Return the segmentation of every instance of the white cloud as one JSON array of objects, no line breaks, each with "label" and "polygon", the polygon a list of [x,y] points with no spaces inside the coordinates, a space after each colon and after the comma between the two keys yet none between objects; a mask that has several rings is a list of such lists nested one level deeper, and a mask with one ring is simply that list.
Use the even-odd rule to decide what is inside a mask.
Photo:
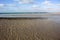
[{"label": "white cloud", "polygon": [[56,6],[60,6],[60,4],[55,4]]},{"label": "white cloud", "polygon": [[21,1],[19,0],[13,0],[16,1]]},{"label": "white cloud", "polygon": [[50,6],[54,5],[55,4],[51,3],[51,1],[46,1],[42,2],[43,5]]},{"label": "white cloud", "polygon": [[32,5],[32,8],[37,8],[39,6],[37,5]]},{"label": "white cloud", "polygon": [[55,4],[50,1],[46,1],[48,0],[45,1],[41,3],[43,4],[41,4],[44,10],[47,11],[51,11],[49,12],[54,11],[58,11],[58,10],[60,6],[60,4]]},{"label": "white cloud", "polygon": [[32,0],[13,0],[19,3],[32,3],[34,1]]},{"label": "white cloud", "polygon": [[34,4],[33,6],[32,4],[32,9],[39,10],[40,10],[40,6],[36,4]]},{"label": "white cloud", "polygon": [[3,7],[4,5],[5,4],[0,4],[0,7]]},{"label": "white cloud", "polygon": [[5,4],[5,6],[10,7],[15,7],[17,5],[15,4]]},{"label": "white cloud", "polygon": [[21,2],[26,3],[30,3],[34,0],[21,0]]},{"label": "white cloud", "polygon": [[0,4],[0,12],[7,12],[12,11],[10,12],[15,11],[16,11],[18,7],[17,8],[15,4]]}]

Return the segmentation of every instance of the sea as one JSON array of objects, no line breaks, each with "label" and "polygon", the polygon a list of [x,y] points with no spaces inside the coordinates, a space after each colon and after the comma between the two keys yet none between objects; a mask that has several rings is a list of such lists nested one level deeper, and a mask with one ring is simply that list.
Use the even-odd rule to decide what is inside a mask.
[{"label": "sea", "polygon": [[[12,17],[17,17],[16,15],[20,15],[18,17],[37,17],[38,16],[38,17],[41,17],[41,16],[38,16],[38,15],[41,15],[41,14],[49,14],[49,16],[42,16],[52,20],[54,21],[60,23],[60,15],[52,15],[53,13],[48,13],[48,12],[6,12],[6,13],[0,13],[0,17],[8,17],[8,18],[11,17],[12,18]],[[21,13],[23,16],[21,16]],[[27,14],[28,14],[28,15]],[[33,15],[32,14],[33,14]],[[50,14],[51,14],[51,15]],[[11,16],[12,15],[12,16]],[[32,15],[32,16],[31,15]],[[36,15],[37,15],[37,16]],[[51,15],[52,15],[52,16]]]}]

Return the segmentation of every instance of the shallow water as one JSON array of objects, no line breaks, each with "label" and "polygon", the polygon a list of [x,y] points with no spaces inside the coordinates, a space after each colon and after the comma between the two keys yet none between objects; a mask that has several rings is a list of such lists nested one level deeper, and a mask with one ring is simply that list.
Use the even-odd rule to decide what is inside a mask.
[{"label": "shallow water", "polygon": [[60,23],[60,16],[56,15],[58,16],[49,16],[48,19],[50,19],[56,22],[56,23]]}]

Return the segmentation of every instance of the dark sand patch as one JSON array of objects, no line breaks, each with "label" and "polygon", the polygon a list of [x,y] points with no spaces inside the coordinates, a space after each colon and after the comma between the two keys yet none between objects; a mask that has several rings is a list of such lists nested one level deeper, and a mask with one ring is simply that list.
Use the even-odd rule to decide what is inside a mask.
[{"label": "dark sand patch", "polygon": [[54,21],[46,19],[0,19],[0,40],[60,40],[60,24],[54,22]]}]

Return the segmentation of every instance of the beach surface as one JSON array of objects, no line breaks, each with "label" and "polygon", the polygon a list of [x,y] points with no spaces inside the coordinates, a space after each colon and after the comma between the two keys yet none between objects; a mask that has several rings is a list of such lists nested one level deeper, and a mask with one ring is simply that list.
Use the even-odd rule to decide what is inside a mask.
[{"label": "beach surface", "polygon": [[[18,19],[0,19],[0,40],[60,40],[60,22],[59,21],[55,21],[52,19],[22,19],[16,18]],[[58,19],[57,18],[57,20],[58,20]]]}]

